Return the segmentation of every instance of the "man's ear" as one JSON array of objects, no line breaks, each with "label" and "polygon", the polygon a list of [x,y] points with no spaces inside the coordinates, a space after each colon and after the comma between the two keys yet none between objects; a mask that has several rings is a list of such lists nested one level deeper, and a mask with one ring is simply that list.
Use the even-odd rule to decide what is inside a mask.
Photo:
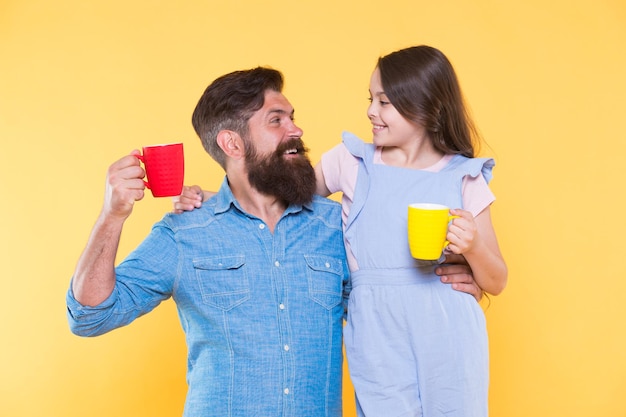
[{"label": "man's ear", "polygon": [[242,138],[236,132],[229,130],[223,130],[218,133],[217,138],[217,142],[220,147],[227,156],[234,159],[240,159],[244,157],[245,151]]}]

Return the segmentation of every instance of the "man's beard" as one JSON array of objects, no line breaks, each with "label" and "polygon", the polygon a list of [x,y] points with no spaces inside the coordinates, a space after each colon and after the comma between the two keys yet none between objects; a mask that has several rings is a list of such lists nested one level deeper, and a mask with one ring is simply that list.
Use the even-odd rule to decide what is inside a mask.
[{"label": "man's beard", "polygon": [[[248,179],[251,185],[261,193],[274,196],[288,205],[293,204],[301,205],[311,202],[316,189],[316,183],[315,172],[307,155],[308,150],[301,139],[293,139],[285,143],[281,143],[273,153],[265,156],[259,156],[251,140],[246,140],[246,167],[248,171]],[[297,157],[285,157],[285,151],[297,149]]]}]

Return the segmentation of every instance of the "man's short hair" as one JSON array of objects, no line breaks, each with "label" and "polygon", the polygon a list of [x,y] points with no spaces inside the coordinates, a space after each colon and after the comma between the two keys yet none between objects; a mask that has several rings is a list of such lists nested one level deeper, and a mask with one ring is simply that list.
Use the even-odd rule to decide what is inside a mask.
[{"label": "man's short hair", "polygon": [[192,124],[206,151],[225,169],[226,156],[217,143],[217,134],[223,130],[231,130],[244,137],[248,136],[248,122],[254,113],[263,107],[265,94],[268,90],[282,92],[284,80],[281,72],[267,67],[258,67],[253,69],[236,71],[219,77],[207,87],[196,106],[192,116]]}]

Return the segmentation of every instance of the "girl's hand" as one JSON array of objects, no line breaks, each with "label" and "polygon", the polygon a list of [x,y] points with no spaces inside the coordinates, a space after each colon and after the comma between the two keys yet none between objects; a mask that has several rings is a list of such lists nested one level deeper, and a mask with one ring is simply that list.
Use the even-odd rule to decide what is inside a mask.
[{"label": "girl's hand", "polygon": [[471,250],[475,247],[478,235],[477,230],[477,226],[471,213],[465,210],[459,209],[451,209],[449,214],[460,217],[453,219],[448,229],[447,237],[446,238],[449,242],[446,248],[447,253],[462,254]]},{"label": "girl's hand", "polygon": [[197,208],[201,207],[202,203],[204,200],[204,194],[201,188],[196,185],[191,186],[184,186],[181,195],[179,196],[172,197],[173,204],[174,206],[173,213],[179,214],[185,211],[191,211]]},{"label": "girl's hand", "polygon": [[468,211],[458,209],[450,210],[450,214],[458,217],[453,220],[448,229],[447,240],[450,242],[446,250],[448,253],[463,254],[472,271],[473,278],[478,286],[488,294],[497,295],[505,288],[507,282],[508,270],[500,251],[495,233],[491,221],[490,210],[488,206],[474,218]]}]

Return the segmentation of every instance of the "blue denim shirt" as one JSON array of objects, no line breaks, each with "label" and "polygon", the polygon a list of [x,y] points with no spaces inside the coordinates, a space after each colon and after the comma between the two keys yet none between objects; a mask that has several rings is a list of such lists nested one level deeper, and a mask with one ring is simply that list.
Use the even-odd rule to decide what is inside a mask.
[{"label": "blue denim shirt", "polygon": [[67,296],[68,318],[72,332],[84,336],[95,336],[128,324],[171,296],[176,303],[188,347],[187,396],[184,413],[185,417],[230,416],[341,416],[342,334],[344,307],[348,292],[348,271],[343,240],[339,203],[316,196],[310,205],[288,207],[272,233],[262,220],[243,211],[233,196],[225,180],[218,194],[203,204],[202,208],[178,215],[169,214],[156,224],[147,238],[116,269],[117,283],[111,296],[97,307],[83,306],[74,299],[70,286]]}]

